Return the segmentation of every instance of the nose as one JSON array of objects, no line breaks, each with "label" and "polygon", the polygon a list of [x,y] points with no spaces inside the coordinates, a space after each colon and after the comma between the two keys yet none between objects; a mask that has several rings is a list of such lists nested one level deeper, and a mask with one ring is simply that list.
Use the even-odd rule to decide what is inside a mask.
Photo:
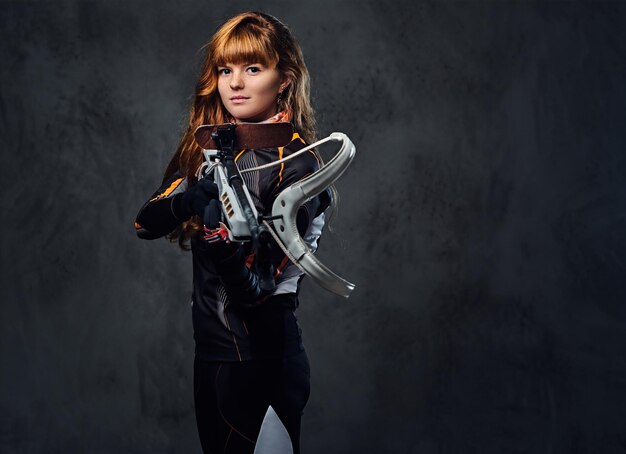
[{"label": "nose", "polygon": [[241,72],[237,70],[236,70],[232,72],[230,82],[230,86],[232,90],[244,88],[243,87],[243,78]]}]

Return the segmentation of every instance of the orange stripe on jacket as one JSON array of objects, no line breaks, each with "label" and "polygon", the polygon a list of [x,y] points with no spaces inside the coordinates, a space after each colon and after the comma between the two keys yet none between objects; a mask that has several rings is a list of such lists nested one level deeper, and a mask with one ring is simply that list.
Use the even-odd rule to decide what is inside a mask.
[{"label": "orange stripe on jacket", "polygon": [[172,183],[163,193],[157,196],[150,200],[150,202],[167,196],[173,191],[177,188],[184,179],[185,178],[180,178],[172,182]]},{"label": "orange stripe on jacket", "polygon": [[[300,136],[297,132],[294,132],[291,139],[290,143],[297,139],[298,139],[305,145],[307,144],[306,143]],[[281,163],[281,167],[279,173],[279,180],[277,184],[277,188],[279,186],[282,181],[282,175],[284,168],[284,163],[285,162]],[[279,156],[279,160],[283,158],[284,151],[284,147],[278,147]]]},{"label": "orange stripe on jacket", "polygon": [[306,144],[304,140],[301,138],[298,132],[294,132],[292,137],[292,141],[296,139],[296,138],[301,140],[300,141],[304,144]]},{"label": "orange stripe on jacket", "polygon": [[247,149],[243,149],[235,158],[235,163],[239,158]]},{"label": "orange stripe on jacket", "polygon": [[[282,161],[281,166],[279,173],[279,180],[277,184],[277,188],[279,186],[282,181],[282,173],[284,169],[284,161],[283,163]],[[284,147],[278,147],[279,159],[279,160],[283,158]]]}]

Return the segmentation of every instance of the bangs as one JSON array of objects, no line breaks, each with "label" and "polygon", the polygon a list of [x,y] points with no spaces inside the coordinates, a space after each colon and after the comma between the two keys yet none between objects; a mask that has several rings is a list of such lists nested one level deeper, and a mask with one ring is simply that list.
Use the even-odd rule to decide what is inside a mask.
[{"label": "bangs", "polygon": [[221,66],[231,63],[235,64],[260,63],[268,67],[272,67],[276,65],[279,59],[277,52],[273,49],[268,38],[262,33],[255,33],[250,30],[235,29],[231,34],[224,36],[224,40],[216,46],[213,60],[216,66]]}]

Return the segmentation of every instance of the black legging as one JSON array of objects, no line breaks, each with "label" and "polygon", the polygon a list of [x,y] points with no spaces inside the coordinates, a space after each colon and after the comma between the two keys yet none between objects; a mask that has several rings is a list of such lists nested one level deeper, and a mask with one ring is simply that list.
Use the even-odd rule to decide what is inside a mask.
[{"label": "black legging", "polygon": [[269,405],[271,405],[287,430],[292,442],[294,454],[299,454],[300,428],[301,417],[310,393],[310,369],[306,352],[302,351],[297,355],[284,358],[255,360],[239,362],[216,362],[194,359],[194,396],[196,419],[203,452],[214,454],[235,454],[253,453],[262,422]]}]

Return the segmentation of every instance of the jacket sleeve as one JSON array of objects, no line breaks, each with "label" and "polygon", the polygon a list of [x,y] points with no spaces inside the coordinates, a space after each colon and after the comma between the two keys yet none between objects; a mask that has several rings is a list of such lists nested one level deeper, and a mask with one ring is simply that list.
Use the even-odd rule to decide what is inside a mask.
[{"label": "jacket sleeve", "polygon": [[185,220],[176,214],[176,209],[177,203],[188,186],[187,181],[187,177],[177,171],[169,177],[164,180],[161,186],[155,191],[147,202],[140,209],[135,221],[135,228],[138,237],[142,239],[154,239],[159,238],[171,232],[181,223]]}]

